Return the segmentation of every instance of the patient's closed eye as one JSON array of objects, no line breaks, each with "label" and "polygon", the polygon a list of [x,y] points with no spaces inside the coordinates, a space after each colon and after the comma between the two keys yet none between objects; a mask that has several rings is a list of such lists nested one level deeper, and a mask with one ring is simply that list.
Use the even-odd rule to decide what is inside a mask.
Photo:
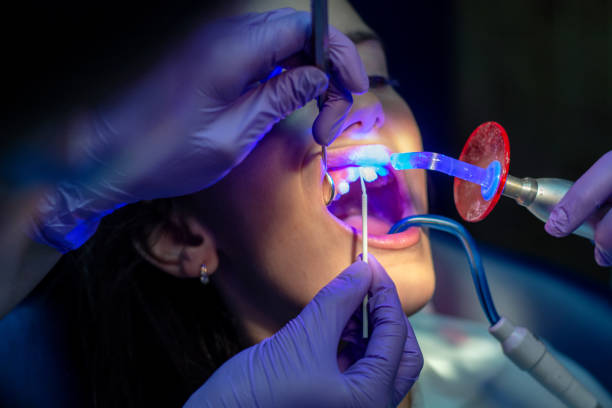
[{"label": "patient's closed eye", "polygon": [[390,86],[395,87],[399,86],[399,82],[397,80],[383,76],[379,75],[370,75],[372,76],[368,76],[370,89],[374,89],[381,88],[386,86]]}]

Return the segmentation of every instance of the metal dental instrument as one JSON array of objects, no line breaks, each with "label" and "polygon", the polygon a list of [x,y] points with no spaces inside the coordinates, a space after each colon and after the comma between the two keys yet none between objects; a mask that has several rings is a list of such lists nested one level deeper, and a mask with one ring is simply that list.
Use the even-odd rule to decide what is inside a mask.
[{"label": "metal dental instrument", "polygon": [[[364,262],[368,263],[368,215],[367,211],[368,205],[367,192],[362,171],[363,168],[360,168],[360,175],[359,173],[362,196],[362,258]],[[362,338],[368,338],[368,297],[367,293],[363,300],[362,307],[362,316],[363,320],[362,329]]]},{"label": "metal dental instrument", "polygon": [[443,231],[455,236],[460,240],[467,255],[474,285],[482,308],[490,324],[489,331],[501,344],[504,354],[520,368],[528,373],[536,380],[567,405],[576,408],[596,408],[600,406],[594,395],[588,390],[548,351],[546,345],[538,339],[526,328],[516,326],[507,318],[499,315],[494,305],[480,256],[476,248],[474,240],[464,227],[457,222],[445,217],[433,215],[417,215],[405,218],[396,223],[390,230],[390,234],[402,232],[411,227],[427,227]]},{"label": "metal dental instrument", "polygon": [[[535,216],[544,222],[546,222],[555,206],[567,192],[574,183],[567,180],[555,178],[519,178],[508,175],[504,189],[502,194],[507,197],[513,198],[518,204],[525,207]],[[595,227],[597,223],[609,209],[609,206],[604,206],[597,211],[575,230],[572,233],[594,241]]]},{"label": "metal dental instrument", "polygon": [[[327,0],[311,0],[311,13],[312,19],[311,23],[314,60],[315,66],[329,74],[329,61],[328,56],[329,51],[328,28],[328,11]],[[332,186],[330,198],[324,203],[327,205],[331,204],[335,196],[335,188],[333,180],[328,174],[327,161],[327,146],[322,144],[321,149],[323,168],[325,176]],[[322,108],[325,96],[323,95],[317,98],[317,104],[320,111]]]},{"label": "metal dental instrument", "polygon": [[[573,183],[569,181],[555,178],[529,178],[519,179],[508,174],[510,160],[508,136],[504,128],[496,122],[487,122],[478,126],[470,136],[464,147],[459,159],[470,164],[486,168],[496,159],[502,166],[496,191],[490,201],[485,200],[482,195],[477,194],[478,187],[471,183],[455,178],[454,185],[454,197],[456,206],[459,213],[466,221],[475,222],[484,219],[495,206],[501,195],[512,198],[520,205],[524,206],[534,215],[542,221],[546,222],[555,206],[567,192]],[[594,214],[578,228],[573,233],[591,240],[594,240],[594,227],[610,207],[605,206]]]}]

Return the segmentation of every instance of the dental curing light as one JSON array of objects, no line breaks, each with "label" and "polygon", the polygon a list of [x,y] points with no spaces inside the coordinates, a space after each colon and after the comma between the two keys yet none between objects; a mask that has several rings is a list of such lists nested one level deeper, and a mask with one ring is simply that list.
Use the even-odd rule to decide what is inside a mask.
[{"label": "dental curing light", "polygon": [[[571,181],[554,178],[517,178],[508,174],[510,158],[508,137],[503,127],[495,122],[486,122],[477,127],[468,139],[458,160],[433,152],[392,153],[389,158],[391,165],[397,170],[422,169],[438,171],[454,177],[454,200],[458,212],[463,219],[470,222],[482,221],[493,209],[502,195],[513,199],[542,221],[547,221],[553,209],[573,184]],[[606,206],[595,213],[572,233],[593,240],[595,226],[610,207]]]},{"label": "dental curing light", "polygon": [[[572,186],[573,182],[567,180],[555,178],[533,178],[527,177],[522,179],[508,175],[509,159],[509,144],[506,132],[501,125],[495,122],[486,122],[477,127],[468,139],[458,160],[480,167],[486,167],[495,161],[499,161],[502,165],[498,188],[492,200],[487,201],[483,194],[479,194],[479,188],[472,183],[456,177],[454,181],[454,198],[457,210],[463,219],[470,222],[482,221],[491,211],[497,203],[500,195],[512,198],[520,205],[525,207],[540,220],[546,222],[555,206]],[[608,208],[601,208],[572,233],[593,241],[595,226]]]},{"label": "dental curing light", "polygon": [[458,160],[438,153],[424,152],[395,153],[390,156],[391,165],[397,170],[418,169],[434,170],[455,177],[454,186],[454,193],[456,208],[463,219],[472,222],[483,220],[492,210],[502,194],[508,173],[510,159],[509,154],[509,144],[506,132],[501,126],[494,122],[489,122],[479,126],[472,134],[466,143]]},{"label": "dental curing light", "polygon": [[460,240],[467,255],[473,282],[482,308],[490,324],[489,331],[501,344],[504,354],[520,368],[525,371],[568,406],[576,408],[596,408],[600,406],[596,398],[547,350],[546,345],[539,340],[526,328],[515,326],[508,318],[499,316],[491,296],[481,259],[471,235],[457,222],[445,217],[433,215],[417,215],[404,218],[398,222],[390,229],[389,234],[402,232],[411,227],[427,227],[443,231],[455,236]]},{"label": "dental curing light", "polygon": [[509,142],[506,131],[498,124],[494,122],[488,122],[482,124],[470,135],[458,160],[479,167],[487,167],[493,162],[498,162],[501,167],[501,172],[497,180],[497,186],[489,187],[495,190],[490,197],[485,197],[481,192],[479,187],[470,181],[456,177],[454,181],[454,197],[456,208],[463,219],[472,222],[476,222],[485,218],[494,208],[502,194],[508,173],[510,158]]},{"label": "dental curing light", "polygon": [[424,169],[438,171],[453,176],[462,181],[469,181],[468,185],[475,191],[477,198],[489,202],[493,199],[497,192],[502,174],[502,166],[498,160],[494,160],[485,168],[479,167],[438,153],[428,152],[411,152],[407,153],[392,154],[390,158],[392,167],[398,170],[415,169]]}]

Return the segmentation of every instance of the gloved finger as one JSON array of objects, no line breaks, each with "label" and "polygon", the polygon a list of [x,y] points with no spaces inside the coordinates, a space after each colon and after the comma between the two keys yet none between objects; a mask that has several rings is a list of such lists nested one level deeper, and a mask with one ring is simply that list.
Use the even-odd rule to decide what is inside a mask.
[{"label": "gloved finger", "polygon": [[248,155],[255,145],[279,120],[284,118],[323,92],[327,88],[328,80],[325,74],[317,68],[308,66],[286,71],[244,94],[233,104],[232,109],[235,117],[242,119],[227,124],[225,137],[218,139],[218,151],[225,155],[226,160],[222,160],[220,155],[214,164],[221,170],[226,169],[223,175],[237,165]]},{"label": "gloved finger", "polygon": [[329,87],[325,97],[323,105],[318,115],[313,124],[313,136],[316,142],[321,145],[329,145],[338,135],[342,127],[344,121],[352,105],[352,98],[351,94],[344,90],[340,89],[337,85],[332,82]]},{"label": "gloved finger", "polygon": [[560,237],[568,235],[584,222],[599,206],[612,196],[612,150],[604,155],[583,175],[577,180],[553,210],[545,226],[546,231],[553,236]]},{"label": "gloved finger", "polygon": [[407,334],[405,318],[394,283],[374,257],[370,255],[369,264],[372,269],[372,284],[370,289],[371,295],[369,299],[371,333],[365,355],[362,359],[346,370],[344,374],[351,386],[353,392],[365,394],[364,399],[369,400],[376,396],[387,395],[391,398],[391,391],[403,352]]},{"label": "gloved finger", "polygon": [[612,210],[607,212],[607,213],[596,226],[595,231],[595,259],[598,265],[603,266],[612,266]]},{"label": "gloved finger", "polygon": [[359,94],[367,92],[369,87],[369,80],[364,66],[354,43],[345,35],[333,26],[329,26],[329,58],[331,66],[332,75],[338,82],[338,86],[346,90],[351,93]]},{"label": "gloved finger", "polygon": [[341,372],[343,372],[349,367],[364,356],[368,340],[363,338],[363,331],[362,308],[360,305],[355,311],[344,328],[341,337],[341,341],[338,352],[338,366]]},{"label": "gloved finger", "polygon": [[343,343],[342,349],[338,352],[338,367],[341,373],[345,372],[351,366],[364,357],[367,346],[367,338],[362,340],[358,340],[354,343]]},{"label": "gloved finger", "polygon": [[424,363],[423,356],[411,325],[406,316],[405,318],[407,333],[406,340],[404,344],[402,355],[397,373],[396,374],[393,392],[394,397],[392,402],[394,407],[403,399],[418,378]]},{"label": "gloved finger", "polygon": [[260,24],[276,20],[283,17],[296,13],[296,9],[289,7],[282,8],[261,13],[256,12],[250,13],[243,15],[233,16],[227,17],[226,21],[235,23],[240,24],[246,24],[251,25]]},{"label": "gloved finger", "polygon": [[370,286],[372,275],[371,271],[367,264],[358,260],[347,268],[318,292],[311,302],[304,309],[297,318],[303,321],[304,327],[319,336],[317,340],[320,344],[328,344],[333,357],[336,357],[337,347],[342,332],[354,311],[360,305]]},{"label": "gloved finger", "polygon": [[[275,68],[288,58],[306,50],[309,45],[310,37],[311,18],[310,13],[285,10],[275,11],[256,16],[249,15],[240,23],[244,28],[216,43],[213,49],[213,55],[224,60],[231,58],[231,68],[221,72],[217,72],[216,89],[226,89],[223,94],[228,100],[231,95],[236,97],[251,84],[266,78]],[[254,18],[259,24],[252,24]]]},{"label": "gloved finger", "polygon": [[367,91],[369,84],[367,74],[354,44],[343,34],[330,25],[329,32],[329,38],[330,42],[329,55],[332,72],[332,82],[324,98],[324,103],[318,116],[313,125],[313,135],[316,142],[322,145],[329,145],[338,135],[348,112],[353,102],[351,93],[363,93]]},{"label": "gloved finger", "polygon": [[[195,44],[197,52],[202,48],[204,53],[203,60],[214,61],[214,65],[208,64],[205,71],[210,71],[203,80],[209,81],[211,75],[215,77],[213,83],[204,82],[199,86],[205,94],[215,96],[219,101],[230,102],[241,95],[248,87],[265,78],[284,60],[295,54],[303,51],[307,45],[310,33],[310,14],[289,9],[282,9],[264,13],[252,14],[224,20],[216,24],[208,26]],[[207,43],[205,48],[200,43]]]},{"label": "gloved finger", "polygon": [[[360,94],[368,91],[369,85],[369,80],[365,68],[354,43],[344,34],[334,27],[330,25],[328,28],[328,53],[330,69],[330,73],[339,88],[351,93]],[[287,59],[282,62],[282,66],[288,69],[303,65],[312,64],[312,57],[313,51],[309,40],[306,49],[306,54],[296,54]]]},{"label": "gloved finger", "polygon": [[353,313],[343,329],[341,336],[341,340],[347,342],[353,343],[357,343],[362,337],[362,308],[360,305]]}]

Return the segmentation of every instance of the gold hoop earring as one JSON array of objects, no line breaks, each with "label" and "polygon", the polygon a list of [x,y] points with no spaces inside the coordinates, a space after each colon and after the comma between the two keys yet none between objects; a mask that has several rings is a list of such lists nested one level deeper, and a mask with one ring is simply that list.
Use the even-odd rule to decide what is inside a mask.
[{"label": "gold hoop earring", "polygon": [[204,264],[202,264],[200,270],[200,282],[204,285],[208,284],[209,282],[209,278],[207,266]]}]

